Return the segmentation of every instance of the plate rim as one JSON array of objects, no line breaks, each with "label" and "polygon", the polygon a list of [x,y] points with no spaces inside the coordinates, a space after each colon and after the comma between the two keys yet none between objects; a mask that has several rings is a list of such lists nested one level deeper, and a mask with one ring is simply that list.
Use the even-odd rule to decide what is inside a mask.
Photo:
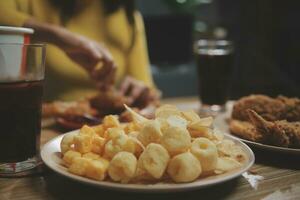
[{"label": "plate rim", "polygon": [[248,144],[259,148],[263,148],[268,150],[279,151],[283,152],[283,151],[287,153],[300,154],[300,149],[284,147],[277,146],[266,144],[256,142],[252,141],[242,138],[239,137],[233,134],[226,132],[223,133],[229,136],[234,137],[239,140],[243,141],[243,142]]},{"label": "plate rim", "polygon": [[69,134],[74,134],[80,130],[77,130],[71,131],[61,135],[57,136],[49,141],[45,144],[43,146],[40,153],[42,159],[46,166],[52,170],[60,175],[70,179],[81,183],[90,185],[105,189],[109,189],[114,190],[132,192],[176,192],[192,190],[208,187],[213,185],[220,184],[225,182],[236,178],[240,176],[247,171],[254,165],[255,161],[255,156],[253,152],[249,146],[235,137],[230,135],[224,134],[225,138],[228,137],[236,143],[237,142],[242,148],[247,150],[248,159],[248,163],[244,166],[232,174],[223,177],[219,180],[205,180],[208,182],[205,184],[197,184],[197,181],[192,182],[188,183],[174,183],[174,185],[170,185],[156,184],[149,184],[145,185],[141,184],[125,184],[113,182],[105,181],[98,181],[72,174],[55,167],[55,165],[61,165],[52,159],[46,159],[47,155],[50,156],[56,152],[47,153],[48,146],[55,142],[61,143],[60,142],[64,135]]}]

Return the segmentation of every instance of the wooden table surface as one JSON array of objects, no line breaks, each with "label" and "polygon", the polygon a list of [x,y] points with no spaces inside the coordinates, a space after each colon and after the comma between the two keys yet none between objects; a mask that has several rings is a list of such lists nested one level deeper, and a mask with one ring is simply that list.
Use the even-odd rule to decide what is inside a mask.
[{"label": "wooden table surface", "polygon": [[[252,188],[248,182],[244,177],[240,177],[228,182],[207,188],[188,192],[158,194],[152,193],[148,194],[144,193],[133,193],[119,192],[101,189],[91,186],[79,183],[59,175],[44,166],[42,172],[33,176],[18,178],[0,178],[0,200],[32,200],[45,199],[49,200],[58,199],[113,199],[132,200],[136,199],[140,200],[153,199],[186,199],[205,199],[209,200],[214,199],[262,199],[267,200],[272,199],[278,199],[282,200],[286,199],[293,200],[300,199],[300,157],[270,152],[264,152],[260,150],[254,149],[256,160],[255,164],[250,171],[257,173],[265,178],[261,181],[257,189]],[[164,103],[179,104],[179,106],[184,106],[195,105],[196,98],[180,98],[164,100]],[[60,134],[60,132],[56,130],[44,128],[42,132],[42,144],[50,139]]]}]

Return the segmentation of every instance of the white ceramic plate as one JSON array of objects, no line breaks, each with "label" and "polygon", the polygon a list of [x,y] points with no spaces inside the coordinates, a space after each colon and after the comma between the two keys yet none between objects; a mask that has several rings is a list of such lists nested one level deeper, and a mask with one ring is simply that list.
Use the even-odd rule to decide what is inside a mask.
[{"label": "white ceramic plate", "polygon": [[[240,168],[224,174],[209,177],[196,180],[195,182],[189,183],[183,183],[179,184],[167,182],[162,182],[154,184],[124,184],[116,183],[108,181],[97,181],[86,178],[69,173],[66,168],[62,165],[62,162],[60,150],[60,144],[61,140],[64,134],[53,139],[44,145],[41,151],[41,155],[42,159],[47,166],[56,172],[64,176],[80,182],[104,188],[134,192],[176,192],[180,191],[196,189],[205,187],[213,185],[227,181],[237,177],[248,170],[252,166],[254,162],[254,155],[250,148],[245,144],[238,140],[230,136],[224,136],[227,138],[231,139],[244,150],[248,158],[247,162]],[[77,134],[78,130],[66,133],[67,134]]]},{"label": "white ceramic plate", "polygon": [[[231,136],[244,142],[250,145],[251,146],[261,149],[270,151],[279,152],[297,155],[300,155],[300,149],[291,148],[281,147],[270,145],[259,143],[244,139],[234,135],[230,133],[229,127],[228,125],[228,121],[230,118],[231,117],[232,105],[230,106],[228,106],[228,111],[217,116],[214,121],[214,126],[227,135]],[[233,102],[230,102],[230,104],[233,104]]]}]

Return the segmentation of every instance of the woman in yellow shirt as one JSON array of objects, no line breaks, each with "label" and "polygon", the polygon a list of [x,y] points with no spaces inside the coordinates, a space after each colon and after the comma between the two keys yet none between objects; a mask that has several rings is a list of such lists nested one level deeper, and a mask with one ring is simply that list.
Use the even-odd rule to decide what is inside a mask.
[{"label": "woman in yellow shirt", "polygon": [[[153,87],[153,83],[150,71],[146,45],[144,36],[145,34],[142,19],[140,15],[134,8],[134,2],[130,0],[20,0],[11,0],[7,1],[0,1],[0,25],[21,26],[35,29],[33,40],[38,41],[47,42],[45,100],[76,100],[94,95],[99,91],[99,87],[105,88],[115,80],[120,87],[122,93],[131,96],[134,101],[140,98],[146,99],[150,97],[149,87]],[[134,77],[126,79],[126,76]]]}]

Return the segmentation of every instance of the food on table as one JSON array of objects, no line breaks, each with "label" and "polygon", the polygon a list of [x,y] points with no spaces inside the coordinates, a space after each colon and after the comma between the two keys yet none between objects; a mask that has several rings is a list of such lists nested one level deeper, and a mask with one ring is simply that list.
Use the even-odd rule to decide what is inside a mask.
[{"label": "food on table", "polygon": [[151,177],[154,179],[160,179],[163,175],[170,159],[169,153],[168,152],[163,146],[159,144],[151,143],[146,148],[140,156],[138,162],[137,176],[141,176],[139,178],[143,179],[144,175],[146,177]]},{"label": "food on table", "polygon": [[223,139],[221,143],[217,143],[216,145],[218,150],[218,159],[221,158],[231,158],[241,163],[242,163],[246,160],[244,160],[246,157],[245,153],[242,151],[241,151],[240,147],[235,145],[235,144],[232,140],[224,139]]},{"label": "food on table", "polygon": [[134,177],[137,166],[137,160],[135,156],[131,153],[123,151],[116,154],[111,161],[109,165],[108,172],[108,173],[112,180],[117,181],[124,183],[128,183],[127,182]]},{"label": "food on table", "polygon": [[73,150],[69,150],[65,152],[64,155],[63,159],[64,163],[66,166],[70,166],[73,162],[74,159],[80,157],[81,157],[81,153],[78,152]]},{"label": "food on table", "polygon": [[123,97],[120,93],[113,89],[111,89],[105,92],[101,92],[89,100],[91,107],[96,109],[100,114],[102,116],[109,114],[113,114],[120,113],[124,111],[124,104],[128,104],[129,103],[128,99],[124,96]]},{"label": "food on table", "polygon": [[101,158],[100,155],[92,152],[89,152],[82,155],[83,158],[93,159],[91,160],[97,160]]},{"label": "food on table", "polygon": [[203,137],[212,138],[212,131],[209,127],[212,125],[213,119],[212,117],[206,117],[190,123],[188,125],[188,129],[192,137]]},{"label": "food on table", "polygon": [[74,135],[67,135],[64,137],[63,138],[60,144],[61,151],[63,154],[68,151],[72,149],[72,145],[74,145]]},{"label": "food on table", "polygon": [[230,121],[230,131],[234,134],[242,138],[252,141],[267,144],[278,146],[296,148],[300,148],[300,99],[280,96],[274,99],[263,95],[252,95],[250,96],[241,98],[240,100],[236,102],[233,108],[232,117]]},{"label": "food on table", "polygon": [[97,180],[104,180],[104,177],[105,179],[107,173],[106,173],[110,162],[102,158],[97,160],[80,157],[75,157],[68,169],[72,173],[80,176],[84,176]]},{"label": "food on table", "polygon": [[185,152],[190,148],[191,144],[191,138],[190,134],[187,129],[186,129],[179,127],[169,126],[171,127],[167,128],[163,134],[161,141],[161,143],[168,151],[172,156]]},{"label": "food on table", "polygon": [[249,118],[247,112],[244,112],[248,109],[254,110],[256,112],[260,115],[265,119],[271,121],[279,120],[296,121],[300,121],[300,99],[296,98],[289,98],[282,96],[278,96],[277,98],[273,98],[263,95],[251,95],[249,96],[243,97],[236,102],[235,102],[232,113],[232,118],[238,120],[245,121],[249,121]]},{"label": "food on table", "polygon": [[44,103],[43,106],[43,116],[46,117],[60,117],[77,116],[81,116],[85,114],[87,114],[93,116],[98,114],[97,110],[91,107],[89,102],[84,100],[79,100],[81,101],[70,101],[68,102],[56,101],[52,103]]},{"label": "food on table", "polygon": [[263,141],[263,136],[255,127],[252,123],[247,121],[243,121],[231,119],[229,124],[229,128],[232,134],[251,141],[260,142],[262,143]]},{"label": "food on table", "polygon": [[161,131],[159,122],[156,120],[150,120],[152,121],[147,121],[143,126],[143,128],[139,131],[141,132],[137,135],[137,139],[145,146],[146,146],[151,143],[158,143],[161,141],[162,133]]},{"label": "food on table", "polygon": [[92,127],[86,125],[82,127],[78,133],[71,133],[64,136],[61,142],[61,148],[63,164],[71,173],[82,176],[101,181],[102,180],[125,183],[138,182],[136,183],[173,181],[177,183],[186,182],[191,182],[208,176],[212,176],[230,171],[237,168],[241,167],[248,159],[242,148],[230,140],[224,139],[222,134],[211,129],[213,118],[201,118],[193,111],[180,111],[175,106],[165,105],[157,109],[155,119],[148,119],[140,115],[130,108],[126,106],[129,113],[131,113],[133,121],[128,123],[119,123],[118,116],[112,115],[108,115],[104,117],[102,124]]},{"label": "food on table", "polygon": [[185,152],[177,155],[172,158],[168,166],[167,172],[170,177],[176,182],[189,182],[193,181],[198,178],[202,171],[200,162],[199,161],[194,155],[189,152]]},{"label": "food on table", "polygon": [[273,121],[275,122],[268,121],[264,119],[254,111],[252,110],[248,110],[248,114],[250,119],[252,123],[255,127],[262,135],[263,137],[267,137],[269,139],[264,139],[264,140],[269,142],[269,143],[281,146],[287,147],[291,147],[300,148],[300,121],[298,122],[289,122],[285,120]]},{"label": "food on table", "polygon": [[217,161],[217,166],[216,164],[215,172],[216,174],[223,173],[225,172],[223,171],[230,171],[235,169],[241,166],[241,163],[234,159],[230,157],[219,157]]},{"label": "food on table", "polygon": [[162,106],[157,109],[156,109],[155,113],[155,117],[157,118],[161,118],[166,119],[170,116],[180,116],[182,115],[180,111],[175,107],[177,106],[169,105],[164,105]]},{"label": "food on table", "polygon": [[216,145],[208,139],[203,137],[201,137],[194,140],[190,149],[191,153],[200,161],[202,169],[203,172],[207,172],[208,173],[213,171],[216,167],[218,156],[218,151]]},{"label": "food on table", "polygon": [[95,96],[81,100],[75,101],[63,102],[65,101],[55,101],[51,103],[44,103],[42,109],[43,117],[54,117],[57,123],[63,127],[70,130],[79,128],[85,124],[91,125],[95,125],[100,123],[103,117],[109,114],[115,114],[120,116],[120,121],[125,122],[132,121],[132,117],[130,113],[124,108],[124,104],[135,106],[133,110],[138,113],[149,118],[153,118],[155,109],[159,103],[157,100],[153,100],[146,105],[142,104],[135,105],[134,103],[129,104],[130,99],[127,97],[120,94],[117,90],[112,88],[111,90],[103,91]]}]

